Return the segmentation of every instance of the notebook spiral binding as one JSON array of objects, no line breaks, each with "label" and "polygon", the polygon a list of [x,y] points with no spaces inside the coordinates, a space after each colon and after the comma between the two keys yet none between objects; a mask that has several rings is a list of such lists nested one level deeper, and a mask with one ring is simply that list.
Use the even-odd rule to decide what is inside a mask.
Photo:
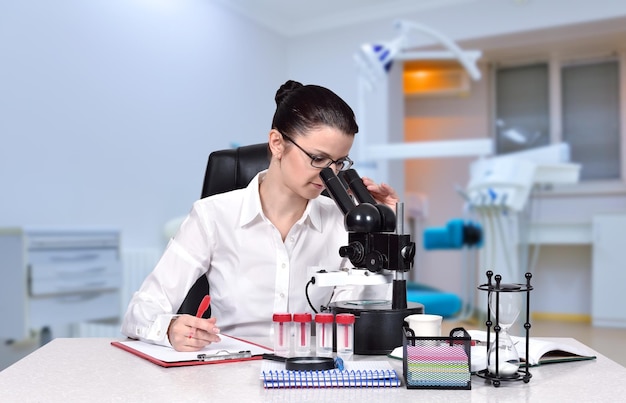
[{"label": "notebook spiral binding", "polygon": [[412,330],[406,325],[403,329],[403,363],[404,377],[407,389],[471,389],[471,337],[464,328],[456,328],[451,331],[449,337],[415,337]]},{"label": "notebook spiral binding", "polygon": [[337,370],[317,371],[289,371],[285,370],[269,371],[264,371],[262,374],[263,383],[265,388],[309,388],[332,387],[370,387],[374,388],[387,387],[399,387],[401,383],[396,370]]}]

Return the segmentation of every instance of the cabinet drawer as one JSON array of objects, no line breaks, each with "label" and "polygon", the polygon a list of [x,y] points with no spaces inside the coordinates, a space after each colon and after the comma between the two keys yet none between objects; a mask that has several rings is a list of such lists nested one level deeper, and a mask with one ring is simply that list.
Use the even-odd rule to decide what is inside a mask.
[{"label": "cabinet drawer", "polygon": [[119,260],[119,254],[117,249],[111,248],[83,248],[79,249],[41,249],[29,251],[29,255],[28,259],[30,264],[72,264],[87,263],[101,261],[114,261]]},{"label": "cabinet drawer", "polygon": [[121,263],[118,261],[95,261],[93,262],[74,262],[62,264],[33,264],[30,268],[30,294],[34,296],[39,295],[50,294],[84,292],[108,289],[120,288],[122,280]]},{"label": "cabinet drawer", "polygon": [[30,317],[30,324],[31,328],[40,328],[44,326],[58,325],[83,321],[119,317],[120,313],[120,293],[117,289],[116,291],[84,293],[78,294],[72,294],[49,297],[34,297],[30,299],[30,305],[29,309]]}]

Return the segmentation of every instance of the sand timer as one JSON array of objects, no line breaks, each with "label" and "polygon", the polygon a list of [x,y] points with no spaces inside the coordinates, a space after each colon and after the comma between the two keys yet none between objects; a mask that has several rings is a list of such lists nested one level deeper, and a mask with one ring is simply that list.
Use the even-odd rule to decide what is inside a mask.
[{"label": "sand timer", "polygon": [[[517,347],[510,336],[511,328],[517,320],[525,305],[526,320],[524,324],[525,336],[519,343],[525,343],[526,355],[522,358],[528,363],[529,335],[531,325],[529,321],[530,299],[530,292],[533,288],[530,283],[532,273],[525,273],[526,284],[516,284],[502,283],[502,275],[494,275],[490,269],[486,274],[488,282],[479,286],[478,290],[488,291],[487,322],[487,344],[488,348],[487,363],[487,368],[476,373],[480,377],[487,379],[497,388],[504,381],[522,381],[527,384],[532,376],[529,371],[528,366],[521,362]],[[491,331],[493,325],[493,336]]]},{"label": "sand timer", "polygon": [[489,293],[489,303],[491,313],[496,323],[494,327],[495,335],[495,339],[489,347],[488,354],[487,368],[490,373],[498,375],[502,377],[516,377],[520,366],[520,359],[516,348],[510,336],[510,330],[520,314],[522,300],[521,287],[516,284],[502,284],[498,275],[495,276],[496,284],[493,292]]}]

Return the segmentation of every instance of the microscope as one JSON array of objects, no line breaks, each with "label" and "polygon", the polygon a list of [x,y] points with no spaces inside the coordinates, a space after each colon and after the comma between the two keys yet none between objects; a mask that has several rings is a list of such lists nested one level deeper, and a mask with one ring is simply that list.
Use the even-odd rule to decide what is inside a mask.
[{"label": "microscope", "polygon": [[[411,241],[409,234],[403,234],[403,205],[399,202],[395,212],[386,205],[377,204],[354,169],[340,171],[338,175],[330,168],[325,168],[319,173],[329,194],[344,215],[344,224],[349,237],[348,244],[339,248],[339,256],[348,258],[355,267],[350,273],[327,273],[323,271],[316,273],[316,284],[320,286],[358,284],[379,284],[392,282],[392,300],[372,301],[368,300],[342,301],[331,303],[330,308],[334,314],[349,313],[355,315],[354,340],[354,354],[370,355],[387,354],[397,347],[402,345],[402,328],[405,317],[412,314],[420,314],[424,312],[424,305],[407,301],[406,282],[405,275],[411,268],[415,254],[415,243]],[[350,189],[358,204],[349,195],[346,188]],[[334,280],[328,281],[328,275]]]}]

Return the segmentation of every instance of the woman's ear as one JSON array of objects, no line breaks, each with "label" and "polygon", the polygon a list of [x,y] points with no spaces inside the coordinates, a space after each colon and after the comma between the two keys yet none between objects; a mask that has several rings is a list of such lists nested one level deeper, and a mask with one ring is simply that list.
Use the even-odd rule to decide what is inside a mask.
[{"label": "woman's ear", "polygon": [[269,132],[269,140],[268,138],[269,148],[273,157],[280,159],[282,156],[284,145],[282,135],[277,130],[273,129]]}]

